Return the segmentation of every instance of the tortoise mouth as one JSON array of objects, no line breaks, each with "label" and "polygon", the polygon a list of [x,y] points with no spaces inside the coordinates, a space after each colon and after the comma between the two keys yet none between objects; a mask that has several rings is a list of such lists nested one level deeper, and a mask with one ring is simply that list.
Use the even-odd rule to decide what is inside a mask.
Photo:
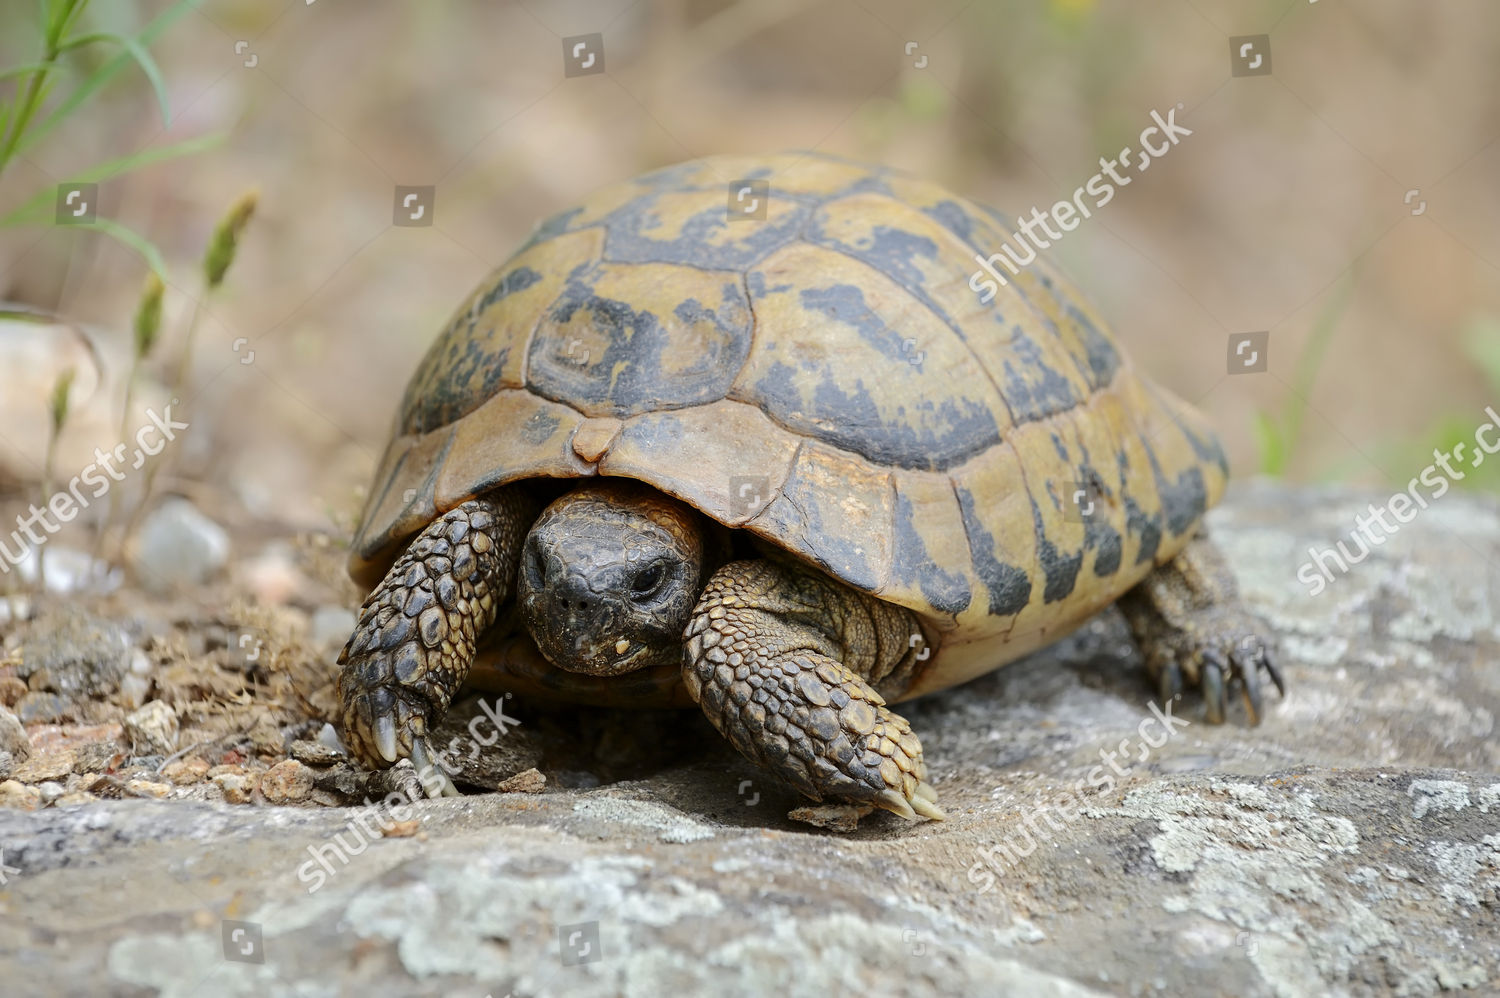
[{"label": "tortoise mouth", "polygon": [[[614,644],[594,645],[580,650],[576,657],[561,657],[556,660],[549,658],[553,665],[567,672],[599,676],[614,676],[626,674],[653,665],[664,664],[666,657],[647,645],[620,637]],[[621,641],[629,644],[624,653],[617,651]]]}]

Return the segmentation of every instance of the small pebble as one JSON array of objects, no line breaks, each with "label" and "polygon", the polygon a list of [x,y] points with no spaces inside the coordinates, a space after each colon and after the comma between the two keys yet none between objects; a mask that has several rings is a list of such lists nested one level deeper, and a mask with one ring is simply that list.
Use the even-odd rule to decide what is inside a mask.
[{"label": "small pebble", "polygon": [[178,786],[192,785],[203,780],[210,769],[209,762],[197,756],[190,756],[167,764],[161,771],[161,776]]},{"label": "small pebble", "polygon": [[53,781],[47,781],[42,783],[37,787],[43,806],[50,806],[63,796],[65,789],[60,783]]},{"label": "small pebble", "polygon": [[32,607],[30,599],[26,596],[15,595],[6,597],[0,597],[0,625],[24,621],[30,619]]},{"label": "small pebble", "polygon": [[317,741],[321,744],[337,750],[342,755],[347,756],[347,751],[333,726],[326,722],[318,732]]},{"label": "small pebble", "polygon": [[169,755],[176,751],[178,735],[178,720],[172,708],[164,702],[158,700],[149,702],[127,716],[125,720],[125,731],[136,755],[156,754]]},{"label": "small pebble", "polygon": [[0,703],[7,707],[14,707],[19,700],[29,691],[25,682],[14,676],[0,677]]},{"label": "small pebble", "polygon": [[132,711],[137,709],[147,702],[152,686],[151,680],[139,674],[129,673],[122,678],[118,693],[119,700],[123,706]]},{"label": "small pebble", "polygon": [[538,794],[543,792],[546,782],[545,776],[534,767],[513,776],[504,781],[496,788],[498,792],[515,793],[525,793]]},{"label": "small pebble", "polygon": [[274,804],[284,804],[302,801],[307,798],[314,785],[312,772],[301,763],[293,759],[288,759],[274,765],[261,776],[258,789],[267,802]]},{"label": "small pebble", "polygon": [[331,765],[345,759],[345,755],[342,751],[328,746],[320,742],[299,739],[293,742],[290,748],[290,753],[292,757],[304,763],[321,766]]},{"label": "small pebble", "polygon": [[377,826],[383,838],[390,838],[411,837],[417,834],[421,828],[421,822],[416,819],[405,821],[394,821],[388,820],[381,823]]},{"label": "small pebble", "polygon": [[34,810],[40,805],[40,793],[35,788],[26,786],[16,780],[12,779],[0,783],[0,806],[19,808],[26,810]]},{"label": "small pebble", "polygon": [[69,704],[59,694],[48,692],[28,692],[16,704],[16,714],[23,723],[53,723],[61,721],[70,716],[71,712]]},{"label": "small pebble", "polygon": [[204,584],[220,572],[228,562],[230,551],[229,536],[223,528],[205,516],[188,499],[172,498],[162,503],[147,516],[141,527],[132,559],[132,568],[147,588],[158,592]]},{"label": "small pebble", "polygon": [[857,828],[859,820],[873,812],[875,808],[871,805],[855,805],[834,804],[803,807],[794,809],[787,814],[789,819],[813,825],[817,827],[835,831],[853,831]]},{"label": "small pebble", "polygon": [[220,788],[223,793],[225,801],[232,804],[245,804],[250,802],[254,786],[254,780],[250,777],[242,774],[232,773],[221,773],[210,778],[212,782]]},{"label": "small pebble", "polygon": [[172,789],[170,784],[163,783],[142,779],[133,779],[126,782],[126,790],[136,796],[156,798],[164,798],[169,795]]},{"label": "small pebble", "polygon": [[26,761],[18,765],[13,774],[14,778],[30,784],[36,784],[44,781],[64,779],[74,772],[77,758],[77,751],[69,747],[52,747],[34,752]]},{"label": "small pebble", "polygon": [[121,744],[113,740],[100,740],[83,744],[77,751],[77,757],[74,764],[74,773],[106,773],[115,771],[129,755]]},{"label": "small pebble", "polygon": [[14,713],[7,708],[0,706],[0,749],[9,752],[16,761],[24,761],[31,753],[32,747],[31,742],[21,722]]}]

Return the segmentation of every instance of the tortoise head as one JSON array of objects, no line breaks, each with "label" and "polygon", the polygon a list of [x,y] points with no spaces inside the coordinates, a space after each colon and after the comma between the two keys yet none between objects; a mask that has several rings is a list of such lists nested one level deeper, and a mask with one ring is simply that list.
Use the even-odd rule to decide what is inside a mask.
[{"label": "tortoise head", "polygon": [[538,517],[525,540],[519,575],[518,604],[537,648],[554,666],[572,672],[608,677],[681,660],[683,633],[705,582],[705,538],[701,516],[692,509],[638,483],[618,479],[580,487],[553,501]]}]

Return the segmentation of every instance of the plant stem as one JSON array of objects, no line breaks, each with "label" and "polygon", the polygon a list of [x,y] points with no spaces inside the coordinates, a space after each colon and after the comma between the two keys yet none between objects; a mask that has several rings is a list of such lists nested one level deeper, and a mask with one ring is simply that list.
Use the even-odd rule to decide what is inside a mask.
[{"label": "plant stem", "polygon": [[[133,394],[133,389],[140,367],[141,359],[138,353],[133,360],[124,390],[124,399],[118,440],[122,442],[127,439]],[[100,526],[96,539],[94,552],[96,559],[102,556],[109,530],[115,521],[117,506],[117,489],[110,488],[105,519]]]},{"label": "plant stem", "polygon": [[180,398],[182,386],[185,384],[190,367],[193,348],[203,308],[200,300],[206,298],[211,289],[205,286],[200,299],[195,299],[180,359],[172,385],[172,394]]},{"label": "plant stem", "polygon": [[28,126],[40,107],[42,99],[42,88],[47,74],[55,68],[56,61],[63,49],[62,36],[89,0],[67,0],[66,6],[53,25],[44,25],[44,52],[37,69],[31,73],[9,129],[0,148],[0,173],[4,172]]},{"label": "plant stem", "polygon": [[[151,499],[155,480],[161,468],[170,459],[164,452],[160,457],[147,465],[143,491],[139,502],[128,520],[120,539],[117,554],[119,560],[123,560],[126,546],[130,538],[138,528]],[[195,299],[186,335],[182,356],[173,381],[171,395],[173,404],[178,404],[190,364],[192,347],[203,309],[199,299]],[[210,290],[205,286],[201,297],[206,299]]]},{"label": "plant stem", "polygon": [[[52,486],[54,475],[55,452],[59,433],[54,430],[49,435],[44,461],[41,497],[41,505],[45,509],[52,494]],[[45,541],[49,538],[44,538],[44,543],[36,546],[37,562],[37,586],[39,592],[46,593],[45,554],[46,548]]]},{"label": "plant stem", "polygon": [[13,155],[14,150],[26,128],[39,106],[41,86],[57,55],[56,51],[50,47],[43,60],[44,66],[36,70],[31,74],[8,135],[3,146],[0,150],[0,173],[2,173]]}]

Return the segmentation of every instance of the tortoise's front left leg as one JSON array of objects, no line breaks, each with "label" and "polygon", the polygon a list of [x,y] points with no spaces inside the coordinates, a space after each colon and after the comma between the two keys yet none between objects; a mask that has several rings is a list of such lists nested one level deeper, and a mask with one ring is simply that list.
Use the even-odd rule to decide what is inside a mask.
[{"label": "tortoise's front left leg", "polygon": [[494,622],[498,609],[514,596],[519,555],[536,510],[530,499],[515,489],[504,489],[466,502],[442,515],[420,532],[365,601],[353,634],[337,660],[343,667],[337,684],[344,741],[354,755],[371,768],[384,768],[408,757],[419,773],[434,772],[446,795],[458,795],[447,775],[433,765],[433,753],[427,740],[469,671],[480,635]]},{"label": "tortoise's front left leg", "polygon": [[768,560],[733,562],[717,570],[705,589],[688,625],[683,676],[689,692],[718,730],[748,759],[785,779],[815,801],[826,797],[875,805],[907,818],[944,818],[928,782],[920,744],[906,720],[888,709],[877,685],[894,694],[907,688],[927,639],[916,615],[801,567]]}]

